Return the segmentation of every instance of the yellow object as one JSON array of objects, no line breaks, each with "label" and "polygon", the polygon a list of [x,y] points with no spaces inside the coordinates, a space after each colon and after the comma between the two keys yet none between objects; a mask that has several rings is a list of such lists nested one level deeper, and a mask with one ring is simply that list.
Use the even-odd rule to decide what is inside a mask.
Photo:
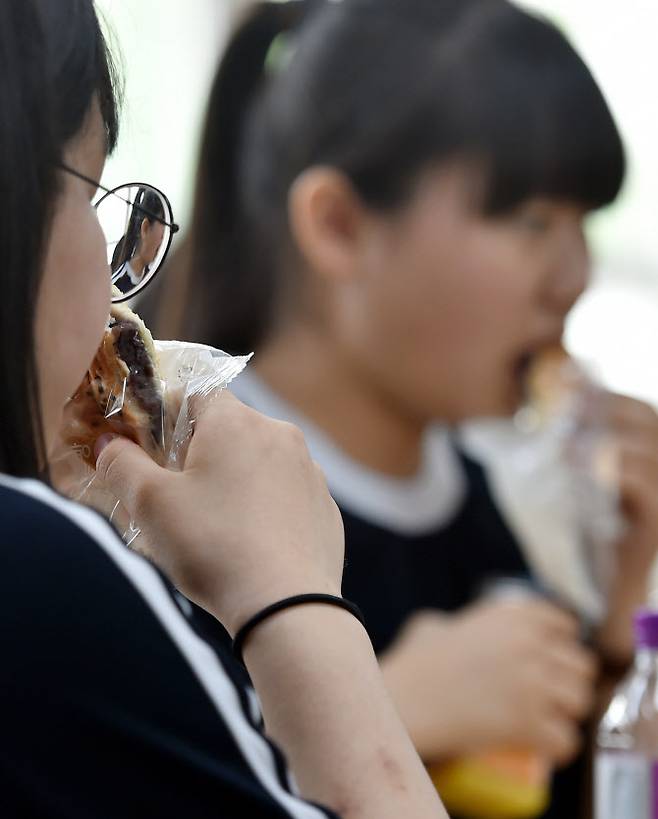
[{"label": "yellow object", "polygon": [[549,798],[549,770],[545,762],[532,751],[493,751],[457,760],[450,763],[430,767],[429,773],[441,796],[447,810],[458,814],[466,819],[534,819],[542,814],[547,806]]}]

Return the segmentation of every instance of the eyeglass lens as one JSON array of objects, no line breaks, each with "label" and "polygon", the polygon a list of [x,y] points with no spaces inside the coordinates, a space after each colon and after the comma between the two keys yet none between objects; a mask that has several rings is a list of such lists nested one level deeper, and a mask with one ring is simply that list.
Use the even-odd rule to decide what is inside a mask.
[{"label": "eyeglass lens", "polygon": [[135,184],[120,187],[102,197],[96,205],[97,215],[106,238],[108,262],[111,270],[112,283],[120,293],[122,299],[142,290],[153,277],[164,260],[171,241],[171,225],[173,219],[169,203],[159,191],[147,185]]}]

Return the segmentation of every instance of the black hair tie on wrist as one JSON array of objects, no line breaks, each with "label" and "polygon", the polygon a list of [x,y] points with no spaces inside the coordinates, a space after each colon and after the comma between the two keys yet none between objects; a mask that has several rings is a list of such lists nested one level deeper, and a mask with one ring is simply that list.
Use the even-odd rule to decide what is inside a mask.
[{"label": "black hair tie on wrist", "polygon": [[266,607],[253,616],[237,631],[232,646],[234,655],[243,665],[243,648],[246,640],[255,627],[271,616],[285,609],[307,604],[319,603],[336,606],[350,612],[366,628],[363,616],[359,608],[353,603],[338,596],[320,593],[311,593],[293,596],[279,601]]}]

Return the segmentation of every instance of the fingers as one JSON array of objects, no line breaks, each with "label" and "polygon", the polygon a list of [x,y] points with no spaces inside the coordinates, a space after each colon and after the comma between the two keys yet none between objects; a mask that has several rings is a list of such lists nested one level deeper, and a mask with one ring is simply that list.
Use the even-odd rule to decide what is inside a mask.
[{"label": "fingers", "polygon": [[619,488],[623,500],[632,507],[658,516],[658,447],[654,449],[648,445],[646,441],[639,440],[637,436],[627,435],[620,439],[618,444]]},{"label": "fingers", "polygon": [[610,399],[610,410],[609,417],[616,453],[616,481],[623,511],[627,520],[628,528],[620,544],[624,551],[624,565],[628,572],[618,580],[625,583],[645,574],[649,568],[658,548],[658,541],[655,534],[658,529],[658,415],[654,409],[645,403],[628,397],[613,395]]},{"label": "fingers", "polygon": [[618,459],[622,470],[629,467],[639,466],[654,480],[658,474],[658,415],[654,409],[647,404],[624,396],[611,396],[611,405],[609,421],[618,451]]},{"label": "fingers", "polygon": [[576,722],[585,719],[590,712],[594,704],[594,694],[592,685],[583,683],[583,681],[575,681],[563,680],[556,682],[553,696],[555,703],[555,712]]},{"label": "fingers", "polygon": [[557,714],[545,713],[531,727],[529,739],[530,745],[535,748],[540,754],[556,764],[563,765],[571,761],[578,751],[582,743],[582,737],[579,727],[572,721]]},{"label": "fingers", "polygon": [[186,463],[186,467],[205,465],[211,460],[215,461],[224,454],[230,456],[239,453],[242,459],[248,458],[251,451],[262,457],[270,452],[276,452],[285,447],[293,462],[302,459],[307,462],[310,469],[311,462],[302,432],[292,424],[272,419],[245,405],[228,392],[224,392],[204,403],[198,402],[195,410],[197,414],[194,436],[190,445]]},{"label": "fingers", "polygon": [[520,617],[523,621],[525,632],[534,640],[550,640],[556,638],[574,640],[578,638],[580,626],[577,618],[568,612],[546,600],[537,597],[517,600],[512,599],[483,604],[492,608],[492,613],[499,610],[502,616],[518,622]]},{"label": "fingers", "polygon": [[535,617],[538,623],[546,632],[547,639],[563,637],[562,638],[570,641],[578,639],[580,631],[580,624],[578,618],[566,610],[547,601],[538,599],[532,602],[531,616]]},{"label": "fingers", "polygon": [[[519,714],[524,713],[528,728],[534,732],[537,741],[551,758],[560,762],[566,761],[576,752],[580,742],[578,723],[591,712],[597,668],[595,655],[581,646],[578,640],[579,626],[577,618],[545,601],[539,600],[524,601],[524,612],[517,611],[516,626],[522,616],[523,627],[518,631],[522,653],[517,655],[517,688]],[[522,733],[524,729],[520,723],[517,729]]]},{"label": "fingers", "polygon": [[[526,703],[526,728],[531,746],[536,748],[544,755],[557,764],[565,764],[577,753],[582,741],[580,724],[591,712],[594,700],[594,685],[595,663],[590,654],[577,647],[569,651],[559,651],[553,646],[538,663],[531,678],[536,681],[530,687],[534,693]],[[523,725],[518,724],[519,733],[524,731]]]},{"label": "fingers", "polygon": [[158,484],[165,480],[168,473],[160,467],[137,445],[128,439],[117,437],[97,445],[98,456],[96,464],[97,476],[110,491],[121,500],[131,515],[135,516],[148,507],[151,499],[157,491]]},{"label": "fingers", "polygon": [[621,395],[608,395],[609,406],[606,415],[607,424],[616,450],[618,464],[620,469],[630,468],[634,471],[634,466],[640,466],[643,472],[653,480],[658,474],[658,415],[652,407],[641,401]]},{"label": "fingers", "polygon": [[583,659],[561,657],[556,659],[551,665],[550,671],[551,675],[549,696],[555,710],[575,720],[581,720],[590,712],[594,701],[594,670],[595,666],[593,662],[585,664]]},{"label": "fingers", "polygon": [[187,463],[202,460],[204,455],[208,450],[209,445],[214,453],[224,442],[229,446],[233,435],[238,434],[243,434],[243,428],[250,413],[257,414],[240,402],[229,392],[225,390],[218,395],[208,398],[197,396],[191,396],[188,400],[188,408],[190,416],[194,421],[194,434],[189,449]]},{"label": "fingers", "polygon": [[658,413],[647,403],[625,396],[613,394],[609,396],[608,416],[610,425],[616,430],[620,432],[636,431],[650,436],[653,447],[658,447]]},{"label": "fingers", "polygon": [[545,646],[546,661],[551,665],[551,673],[560,678],[585,681],[583,682],[591,686],[597,678],[598,670],[598,661],[595,653],[574,642],[562,643],[556,642]]},{"label": "fingers", "polygon": [[236,408],[236,404],[242,407],[246,407],[227,388],[219,391],[215,391],[208,394],[192,394],[186,397],[189,413],[192,418],[197,419],[203,416],[205,412],[215,408],[215,405],[219,405],[220,411],[230,412]]}]

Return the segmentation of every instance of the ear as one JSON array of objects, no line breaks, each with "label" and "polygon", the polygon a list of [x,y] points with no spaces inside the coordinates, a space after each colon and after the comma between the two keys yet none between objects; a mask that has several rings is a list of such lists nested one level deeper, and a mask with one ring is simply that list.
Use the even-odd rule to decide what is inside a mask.
[{"label": "ear", "polygon": [[144,240],[147,235],[149,230],[150,224],[147,218],[143,218],[141,225],[140,230],[141,239]]},{"label": "ear", "polygon": [[351,277],[358,268],[358,261],[363,248],[369,220],[367,210],[346,175],[331,167],[313,167],[302,173],[293,184],[289,192],[288,205],[290,230],[296,246],[304,259],[315,273],[325,278],[342,279]]}]

